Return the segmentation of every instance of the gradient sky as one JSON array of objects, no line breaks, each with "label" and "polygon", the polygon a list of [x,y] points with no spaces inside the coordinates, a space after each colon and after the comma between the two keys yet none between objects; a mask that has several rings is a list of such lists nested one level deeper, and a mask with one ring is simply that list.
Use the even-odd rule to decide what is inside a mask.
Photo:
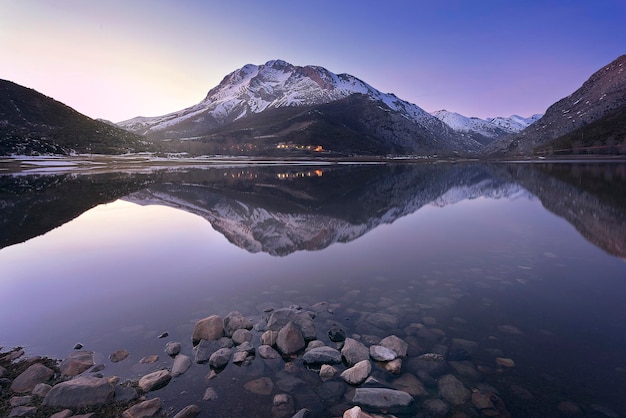
[{"label": "gradient sky", "polygon": [[366,0],[301,1],[253,0],[204,1],[126,0],[89,1],[79,0],[0,0],[0,77],[34,89],[94,118],[105,118],[116,122],[138,116],[158,116],[196,104],[227,74],[249,63],[262,64],[271,59],[283,59],[295,65],[320,65],[335,73],[350,73],[384,92],[390,92],[431,112],[443,108],[469,116],[488,117],[543,113],[549,105],[575,91],[592,73],[626,52],[626,0],[509,1],[505,0],[372,1]]}]

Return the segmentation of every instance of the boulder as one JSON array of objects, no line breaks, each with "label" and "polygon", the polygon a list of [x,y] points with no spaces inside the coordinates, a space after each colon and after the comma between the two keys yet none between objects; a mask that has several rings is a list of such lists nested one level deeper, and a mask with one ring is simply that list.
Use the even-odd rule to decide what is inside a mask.
[{"label": "boulder", "polygon": [[371,358],[376,361],[389,361],[393,360],[397,357],[397,353],[391,349],[380,345],[374,345],[369,347],[369,351]]},{"label": "boulder", "polygon": [[341,373],[341,378],[347,383],[353,385],[360,385],[366,380],[369,375],[371,371],[371,364],[369,360],[362,360],[352,367],[348,369]]},{"label": "boulder", "polygon": [[392,350],[400,357],[406,357],[408,349],[408,343],[403,340],[395,335],[391,335],[383,339],[379,344],[379,345],[387,348]]},{"label": "boulder", "polygon": [[241,344],[245,342],[251,342],[253,337],[253,335],[249,330],[245,329],[238,329],[233,333],[232,338],[233,342],[237,345]]},{"label": "boulder", "polygon": [[333,378],[337,373],[337,369],[331,365],[323,364],[320,369],[319,375],[321,379],[325,382]]},{"label": "boulder", "polygon": [[129,352],[124,349],[120,349],[122,350],[117,350],[109,355],[109,360],[114,363],[119,362],[125,359],[129,356]]},{"label": "boulder", "polygon": [[170,381],[172,377],[171,373],[167,370],[160,370],[141,377],[138,383],[139,388],[144,392],[148,392],[159,389],[167,385]]},{"label": "boulder", "polygon": [[11,391],[18,393],[26,393],[32,391],[37,384],[47,382],[54,374],[53,370],[39,363],[35,363],[30,366],[23,372],[14,379],[11,385]]},{"label": "boulder", "polygon": [[201,410],[199,406],[195,405],[188,405],[175,415],[174,416],[173,418],[194,418],[198,416],[200,414]]},{"label": "boulder", "polygon": [[302,357],[305,364],[337,364],[341,363],[342,359],[341,352],[331,347],[323,346],[325,347],[321,347],[315,348],[306,352]]},{"label": "boulder", "polygon": [[305,347],[305,341],[302,333],[299,327],[294,322],[290,321],[283,327],[282,327],[278,333],[276,344],[279,351],[286,355],[294,354],[301,350]]},{"label": "boulder", "polygon": [[279,331],[281,329],[289,322],[293,322],[299,326],[305,340],[309,341],[317,338],[316,328],[313,320],[315,316],[315,313],[294,308],[284,308],[273,311],[268,321],[267,328],[269,330]]},{"label": "boulder", "polygon": [[252,322],[237,311],[231,311],[223,320],[223,324],[225,335],[230,338],[236,330],[241,329],[245,329],[250,330],[253,326]]},{"label": "boulder", "polygon": [[364,360],[368,360],[370,357],[369,349],[364,345],[358,341],[351,338],[345,338],[344,345],[341,351],[342,356],[348,365],[348,366],[352,366],[360,361]]},{"label": "boulder", "polygon": [[412,397],[425,397],[429,395],[425,388],[423,384],[418,378],[411,374],[406,373],[391,382],[392,387],[399,390],[409,393]]},{"label": "boulder", "polygon": [[200,320],[196,322],[192,335],[192,342],[195,347],[201,340],[213,341],[217,340],[223,336],[224,332],[224,326],[222,318],[217,315],[212,315],[208,317]]},{"label": "boulder", "polygon": [[382,388],[356,388],[352,402],[357,405],[369,411],[378,412],[382,412],[394,414],[404,414],[409,413],[414,409],[415,401],[411,395],[405,392],[392,389]]},{"label": "boulder", "polygon": [[272,415],[277,418],[282,418],[293,415],[295,411],[295,406],[293,398],[290,394],[282,393],[280,394],[276,394],[273,399],[273,405],[271,409]]},{"label": "boulder", "polygon": [[278,333],[277,329],[276,331],[269,330],[267,331],[266,331],[261,335],[260,340],[261,344],[265,345],[274,346],[276,343]]},{"label": "boulder", "polygon": [[162,406],[162,401],[158,398],[154,398],[134,405],[129,408],[122,413],[122,418],[150,418],[155,417],[160,410]]},{"label": "boulder", "polygon": [[248,382],[244,385],[244,389],[250,392],[257,394],[264,395],[268,395],[272,393],[274,386],[273,382],[267,377],[261,377],[263,378],[256,379]]},{"label": "boulder", "polygon": [[212,354],[209,359],[209,364],[212,368],[219,369],[225,368],[230,359],[232,350],[229,348],[221,348]]},{"label": "boulder", "polygon": [[76,351],[67,356],[61,363],[59,366],[61,373],[66,376],[75,376],[80,374],[87,370],[94,365],[93,355],[94,353],[90,351]]},{"label": "boulder", "polygon": [[113,401],[115,391],[114,386],[107,378],[103,378],[87,376],[80,376],[73,379],[57,384],[48,392],[43,401],[43,405],[54,407],[73,408],[78,408],[103,405]]},{"label": "boulder", "polygon": [[230,348],[234,346],[233,341],[227,337],[223,337],[215,341],[211,341],[201,340],[199,344],[194,348],[195,354],[195,362],[199,364],[205,363],[209,361],[211,355],[218,350],[222,348]]},{"label": "boulder", "polygon": [[173,357],[179,354],[182,349],[182,344],[178,342],[170,341],[165,345],[164,352],[168,355],[172,357]]},{"label": "boulder", "polygon": [[261,358],[268,359],[274,359],[281,358],[281,356],[275,349],[268,345],[260,345],[258,349],[259,354]]},{"label": "boulder", "polygon": [[37,408],[33,406],[19,406],[11,409],[10,414],[9,412],[8,418],[27,417],[35,415],[37,411]]}]

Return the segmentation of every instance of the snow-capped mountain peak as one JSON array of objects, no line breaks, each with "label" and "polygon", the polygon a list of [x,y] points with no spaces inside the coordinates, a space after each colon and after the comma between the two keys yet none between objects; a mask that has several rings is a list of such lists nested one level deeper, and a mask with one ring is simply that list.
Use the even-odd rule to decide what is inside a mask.
[{"label": "snow-capped mountain peak", "polygon": [[456,131],[469,134],[476,134],[492,140],[506,135],[512,133],[516,133],[522,130],[543,116],[539,114],[526,118],[517,115],[513,115],[509,117],[495,117],[483,119],[475,117],[467,117],[457,113],[444,110],[440,110],[430,113],[434,116]]}]

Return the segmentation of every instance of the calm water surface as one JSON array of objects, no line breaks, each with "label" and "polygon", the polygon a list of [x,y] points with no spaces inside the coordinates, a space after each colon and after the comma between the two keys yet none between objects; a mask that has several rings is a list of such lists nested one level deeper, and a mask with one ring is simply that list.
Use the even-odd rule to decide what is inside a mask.
[{"label": "calm water surface", "polygon": [[[107,366],[102,373],[134,379],[173,363],[162,351],[167,340],[183,342],[183,354],[194,356],[190,335],[197,320],[213,314],[225,315],[234,309],[262,324],[267,309],[298,305],[306,309],[319,302],[327,302],[331,311],[316,312],[317,337],[330,344],[325,333],[335,324],[366,342],[394,334],[410,342],[409,358],[454,347],[458,339],[474,341],[477,348],[466,356],[478,375],[447,369],[470,389],[488,385],[496,389],[512,416],[562,416],[563,401],[574,403],[582,416],[626,416],[626,167],[621,164],[549,164],[441,165],[345,165],[191,168],[95,174],[64,173],[31,175],[27,173],[0,175],[0,346],[25,346],[29,354],[65,358],[79,341]],[[192,402],[202,406],[205,416],[271,416],[271,397],[249,394],[242,386],[251,379],[266,375],[279,384],[285,361],[269,362],[258,357],[248,366],[230,365],[210,381],[208,364],[194,364],[190,370],[150,396],[160,396],[170,413]],[[296,361],[303,384],[292,391],[298,408],[308,407],[318,416],[336,416],[350,405],[343,396],[328,397],[319,378]],[[381,329],[366,320],[371,313],[387,313],[398,319],[394,329]],[[439,397],[436,386],[426,384],[429,396],[417,400],[417,416],[432,416],[421,407],[423,400]],[[107,355],[122,347],[132,354],[121,363],[110,363]],[[395,377],[376,365],[372,374],[381,381],[392,385]],[[462,411],[471,416],[483,416],[470,402],[448,412]],[[159,362],[149,366],[137,364],[142,356],[160,354]],[[214,388],[220,397],[214,401],[201,400],[207,386]],[[496,357],[512,358],[515,368],[498,366]],[[167,331],[168,339],[156,338]]]}]

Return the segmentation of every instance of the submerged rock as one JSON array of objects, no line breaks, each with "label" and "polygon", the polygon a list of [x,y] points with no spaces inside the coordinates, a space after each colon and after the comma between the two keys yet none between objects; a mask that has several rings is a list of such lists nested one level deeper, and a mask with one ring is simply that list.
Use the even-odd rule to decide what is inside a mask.
[{"label": "submerged rock", "polygon": [[341,352],[331,347],[324,346],[315,348],[307,352],[303,356],[303,360],[305,364],[337,364],[341,363],[342,359]]},{"label": "submerged rock", "polygon": [[368,377],[371,371],[371,364],[369,360],[363,360],[350,368],[341,373],[341,378],[347,383],[354,385],[359,385],[363,383]]},{"label": "submerged rock", "polygon": [[191,367],[192,363],[191,358],[185,355],[179,354],[174,359],[171,373],[173,377],[177,377],[181,375],[187,371]]},{"label": "submerged rock", "polygon": [[145,418],[154,417],[161,410],[162,404],[161,400],[158,398],[153,398],[132,406],[126,410],[122,414],[122,418]]},{"label": "submerged rock", "polygon": [[288,355],[296,353],[305,347],[305,342],[304,337],[299,327],[294,322],[290,321],[283,327],[282,327],[278,333],[276,344],[278,348],[283,354]]},{"label": "submerged rock", "polygon": [[253,323],[239,312],[237,311],[231,311],[223,320],[223,326],[224,332],[227,337],[231,337],[236,330],[241,329],[245,329],[249,330],[253,328]]},{"label": "submerged rock", "polygon": [[268,377],[261,377],[263,378],[256,379],[248,382],[244,385],[244,389],[250,392],[257,394],[264,395],[268,395],[272,393],[274,386],[273,382]]},{"label": "submerged rock", "polygon": [[438,386],[441,397],[454,405],[460,405],[468,401],[470,397],[470,391],[464,386],[462,382],[452,375],[449,374],[441,377],[438,381]]},{"label": "submerged rock", "polygon": [[148,392],[159,389],[167,385],[170,381],[172,377],[171,373],[167,370],[160,370],[141,377],[138,383],[139,388],[144,392]]},{"label": "submerged rock", "polygon": [[228,363],[230,359],[232,351],[231,348],[221,348],[212,354],[209,359],[209,364],[212,368],[219,369],[223,369]]},{"label": "submerged rock", "polygon": [[345,360],[348,366],[352,366],[361,361],[366,360],[370,358],[370,353],[368,348],[364,345],[358,341],[351,338],[345,338],[344,345],[341,351],[342,356]]},{"label": "submerged rock", "polygon": [[194,418],[198,416],[201,412],[201,408],[196,405],[188,405],[175,415],[174,416],[173,418]]},{"label": "submerged rock", "polygon": [[165,345],[164,352],[168,355],[172,357],[173,357],[177,355],[181,352],[182,348],[182,344],[178,342],[170,341]]},{"label": "submerged rock", "polygon": [[370,346],[369,351],[371,358],[377,361],[389,361],[394,360],[397,356],[396,352],[386,347],[379,345]]},{"label": "submerged rock", "polygon": [[400,357],[406,357],[408,349],[408,343],[395,335],[392,335],[387,337],[380,341],[379,345],[387,348],[392,350]]},{"label": "submerged rock", "polygon": [[122,350],[117,350],[109,355],[109,360],[114,363],[119,362],[125,359],[129,356],[129,352],[127,350],[121,349]]},{"label": "submerged rock", "polygon": [[297,324],[301,331],[304,339],[308,341],[313,340],[317,338],[316,328],[313,320],[315,315],[311,312],[293,308],[282,308],[274,311],[268,320],[267,329],[277,331],[281,329],[290,322]]},{"label": "submerged rock", "polygon": [[70,376],[75,376],[91,368],[94,364],[93,355],[94,353],[90,351],[78,351],[73,353],[72,353],[63,360],[59,366],[60,370],[63,375]]}]

